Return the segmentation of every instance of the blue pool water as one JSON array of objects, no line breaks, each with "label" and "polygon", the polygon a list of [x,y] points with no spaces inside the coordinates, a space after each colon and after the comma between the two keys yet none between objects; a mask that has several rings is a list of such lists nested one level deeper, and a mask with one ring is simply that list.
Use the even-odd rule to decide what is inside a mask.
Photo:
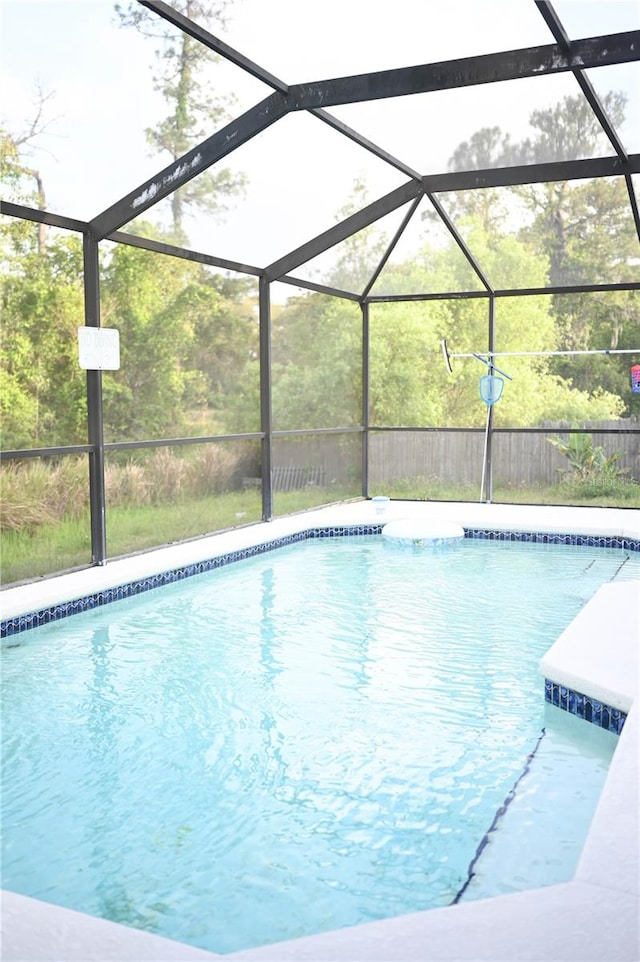
[{"label": "blue pool water", "polygon": [[[570,879],[616,743],[616,736],[545,704],[537,661],[600,585],[611,578],[640,577],[640,562],[621,550],[467,541],[441,552],[397,549],[374,536],[303,542],[7,639],[3,655],[3,887],[221,953],[501,892]],[[470,874],[475,852],[516,783],[516,794]]]}]

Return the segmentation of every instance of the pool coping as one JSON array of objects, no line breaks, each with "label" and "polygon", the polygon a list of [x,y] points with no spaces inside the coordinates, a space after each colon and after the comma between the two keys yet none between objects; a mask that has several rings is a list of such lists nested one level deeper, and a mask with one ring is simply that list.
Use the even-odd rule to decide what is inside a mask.
[{"label": "pool coping", "polygon": [[[385,962],[411,960],[486,960],[510,962],[525,960],[637,962],[640,957],[640,879],[638,826],[639,712],[634,702],[637,691],[637,669],[627,666],[622,673],[608,678],[603,692],[611,699],[622,699],[628,713],[574,878],[566,883],[417,913],[220,956],[150,934],[7,892],[2,895],[3,959],[8,962],[62,959],[66,962],[135,962],[225,958],[275,962],[290,960],[331,960]],[[479,531],[523,532],[617,538],[637,542],[640,538],[640,513],[607,509],[594,509],[423,502],[390,502],[381,516],[373,502],[365,501],[321,509],[116,561],[101,567],[4,590],[0,595],[3,619],[34,611],[34,591],[38,609],[116,587],[120,584],[294,535],[311,528],[378,525],[394,518],[416,517],[451,520]],[[544,675],[561,673],[554,681],[597,698],[603,693],[601,671],[640,636],[640,580],[604,586],[546,654],[540,666]],[[581,662],[577,656],[576,639],[591,638],[598,655]]]}]

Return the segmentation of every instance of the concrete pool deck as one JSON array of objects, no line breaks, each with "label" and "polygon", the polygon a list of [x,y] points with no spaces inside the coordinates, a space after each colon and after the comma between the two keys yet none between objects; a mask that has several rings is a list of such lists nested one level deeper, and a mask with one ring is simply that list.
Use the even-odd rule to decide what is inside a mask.
[{"label": "concrete pool deck", "polygon": [[[640,958],[640,874],[639,801],[640,713],[637,702],[640,631],[640,580],[605,584],[546,654],[540,667],[546,677],[629,712],[574,877],[570,882],[394,918],[226,955],[225,960],[344,962],[401,962],[434,960],[573,962],[637,962]],[[381,516],[374,503],[361,501],[325,508],[157,550],[90,569],[4,590],[0,595],[1,618],[8,619],[178,567],[316,527],[369,524],[410,517],[454,521],[468,528],[589,535],[640,540],[640,512],[630,510],[473,504],[390,502]],[[165,962],[215,959],[221,956],[5,891],[2,895],[2,959],[6,962]]]}]

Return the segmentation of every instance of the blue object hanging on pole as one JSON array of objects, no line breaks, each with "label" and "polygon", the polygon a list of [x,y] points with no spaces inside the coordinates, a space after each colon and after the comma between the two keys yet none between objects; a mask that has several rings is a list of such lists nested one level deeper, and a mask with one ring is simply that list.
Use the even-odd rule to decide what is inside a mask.
[{"label": "blue object hanging on pole", "polygon": [[480,396],[484,403],[489,407],[499,400],[502,394],[504,383],[504,379],[493,374],[485,375],[480,378]]}]

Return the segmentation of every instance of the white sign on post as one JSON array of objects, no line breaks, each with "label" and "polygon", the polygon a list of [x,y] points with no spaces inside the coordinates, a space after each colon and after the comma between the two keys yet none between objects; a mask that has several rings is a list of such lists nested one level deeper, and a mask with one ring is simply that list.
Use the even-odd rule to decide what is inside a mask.
[{"label": "white sign on post", "polygon": [[78,327],[79,364],[82,369],[93,370],[118,370],[120,366],[120,352],[119,331],[115,329],[91,327]]}]

